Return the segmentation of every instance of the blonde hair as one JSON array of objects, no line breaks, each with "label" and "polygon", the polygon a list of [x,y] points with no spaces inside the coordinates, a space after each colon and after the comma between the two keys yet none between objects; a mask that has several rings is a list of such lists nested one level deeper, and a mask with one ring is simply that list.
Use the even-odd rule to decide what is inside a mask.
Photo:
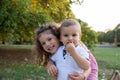
[{"label": "blonde hair", "polygon": [[80,40],[81,40],[82,34],[81,27],[78,21],[73,19],[67,19],[62,22],[59,30],[61,30],[62,27],[68,27],[74,25],[78,26],[80,31],[79,32],[80,36]]}]

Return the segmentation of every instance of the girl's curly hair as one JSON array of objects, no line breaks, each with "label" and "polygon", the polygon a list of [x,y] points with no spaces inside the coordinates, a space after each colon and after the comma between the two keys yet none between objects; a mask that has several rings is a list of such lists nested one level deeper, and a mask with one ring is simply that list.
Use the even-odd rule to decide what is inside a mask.
[{"label": "girl's curly hair", "polygon": [[39,28],[36,32],[35,38],[36,48],[37,53],[36,57],[36,61],[38,65],[44,65],[45,66],[49,60],[51,55],[51,54],[45,51],[42,46],[39,40],[39,35],[43,32],[49,30],[50,30],[53,35],[55,35],[59,40],[59,28],[58,30],[59,26],[57,23],[49,23],[44,25],[43,25],[39,27]]}]

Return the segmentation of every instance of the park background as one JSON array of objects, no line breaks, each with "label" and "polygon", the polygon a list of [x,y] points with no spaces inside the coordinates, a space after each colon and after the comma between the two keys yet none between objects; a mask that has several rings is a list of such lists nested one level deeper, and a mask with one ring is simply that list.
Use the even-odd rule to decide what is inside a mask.
[{"label": "park background", "polygon": [[73,4],[80,5],[83,3],[83,0],[63,0],[65,1],[59,0],[9,0],[1,0],[0,3],[0,79],[3,80],[52,80],[53,78],[47,74],[46,69],[41,66],[36,65],[34,61],[35,49],[34,41],[35,37],[35,32],[37,28],[41,25],[50,22],[55,22],[59,23],[65,19],[72,18],[78,20],[81,26],[82,30],[82,40],[91,51],[96,58],[99,68],[99,80],[103,79],[101,78],[108,79],[114,70],[119,70],[120,72],[120,62],[119,64],[120,58],[120,30],[120,24],[117,24],[114,29],[103,32],[102,31],[98,32],[94,30],[92,30],[88,23],[80,19],[76,18],[71,9],[71,5]]}]

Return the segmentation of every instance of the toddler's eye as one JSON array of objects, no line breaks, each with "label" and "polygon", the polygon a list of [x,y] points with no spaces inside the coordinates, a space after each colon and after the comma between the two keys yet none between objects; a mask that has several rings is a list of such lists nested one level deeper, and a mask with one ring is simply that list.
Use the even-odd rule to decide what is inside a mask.
[{"label": "toddler's eye", "polygon": [[66,34],[63,36],[68,37],[68,35]]},{"label": "toddler's eye", "polygon": [[76,34],[71,35],[74,37],[78,35]]}]

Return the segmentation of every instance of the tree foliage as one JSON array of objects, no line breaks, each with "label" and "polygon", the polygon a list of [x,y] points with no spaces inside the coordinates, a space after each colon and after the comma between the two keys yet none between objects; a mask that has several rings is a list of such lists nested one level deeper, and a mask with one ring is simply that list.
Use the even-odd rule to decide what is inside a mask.
[{"label": "tree foliage", "polygon": [[104,41],[105,35],[104,37],[105,33],[106,32],[98,32],[98,41],[101,45]]},{"label": "tree foliage", "polygon": [[49,12],[48,13],[55,22],[59,22],[67,18],[75,18],[75,17],[70,8],[70,2],[67,0],[38,0],[38,5],[39,3],[41,8],[42,7],[45,11]]},{"label": "tree foliage", "polygon": [[31,6],[31,3],[32,5],[31,0],[24,0],[26,1],[18,0],[1,0],[0,5],[0,41],[1,39],[4,43],[4,41],[17,42],[22,43],[23,41],[27,41],[31,40],[32,36],[33,38],[35,28],[39,25],[37,24],[42,24],[48,22],[52,20],[46,11],[42,10],[32,12],[30,4]]},{"label": "tree foliage", "polygon": [[97,43],[97,32],[96,32],[90,28],[86,22],[80,22],[82,31],[82,41],[86,44],[88,48],[92,48],[96,45],[94,44]]},{"label": "tree foliage", "polygon": [[[71,8],[70,5],[74,3],[76,4],[80,4],[84,1],[83,0],[79,1],[81,0],[23,0],[0,0],[0,41],[5,42],[5,41],[14,43],[18,43],[20,44],[26,42],[32,42],[32,41],[34,38],[34,31],[41,25],[48,22],[58,22],[58,23],[68,18],[72,18],[76,19],[70,8]],[[83,22],[81,23],[83,36],[82,39],[88,47],[92,47],[97,40],[96,39],[96,32],[92,30],[89,28],[87,23]]]},{"label": "tree foliage", "polygon": [[23,0],[1,0],[0,3],[0,40],[4,42],[7,41],[13,42],[17,42],[22,43],[23,41],[27,41],[31,40],[34,36],[34,31],[38,26],[39,25],[49,22],[56,21],[54,22],[59,22],[67,18],[75,18],[73,13],[72,12],[70,8],[70,2],[67,0],[61,1],[63,0]]},{"label": "tree foliage", "polygon": [[120,24],[119,24],[112,30],[110,30],[105,33],[106,32],[98,32],[98,42],[103,43],[103,42],[108,43],[114,43],[115,42],[115,38],[117,42],[120,43],[120,36],[119,38],[120,34]]}]

